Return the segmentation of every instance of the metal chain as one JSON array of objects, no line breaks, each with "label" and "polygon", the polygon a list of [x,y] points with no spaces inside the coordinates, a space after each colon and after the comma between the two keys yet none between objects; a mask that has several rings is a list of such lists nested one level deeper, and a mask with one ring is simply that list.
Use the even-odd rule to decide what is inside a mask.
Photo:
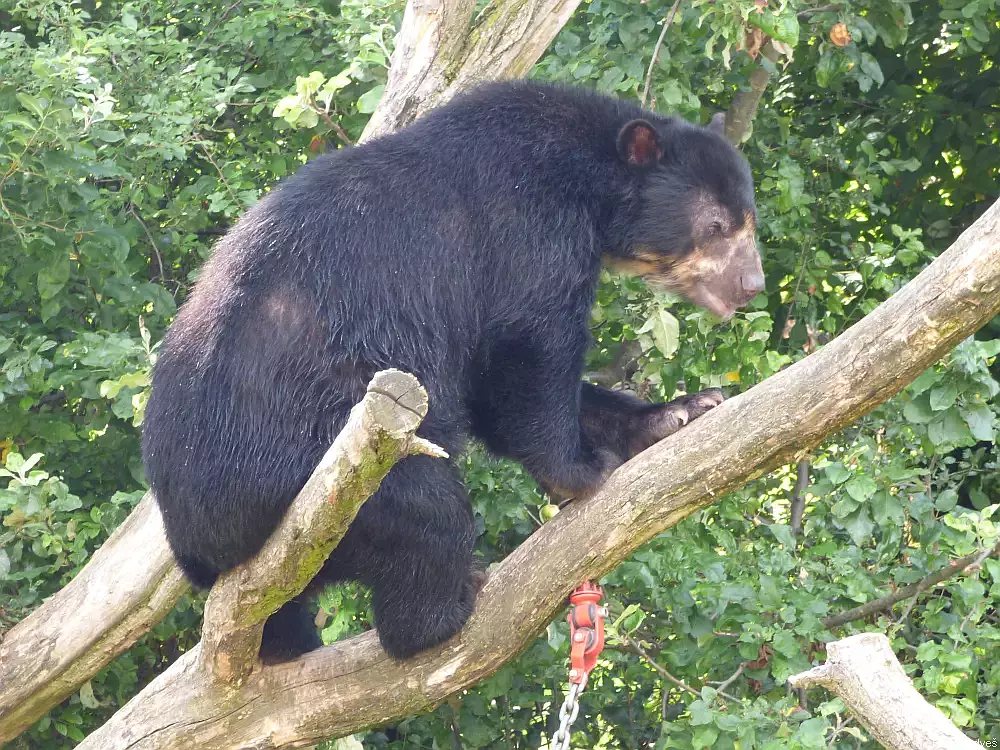
[{"label": "metal chain", "polygon": [[554,734],[551,746],[552,750],[570,750],[570,727],[576,719],[579,711],[578,697],[585,687],[585,683],[571,683],[566,697],[559,711],[560,725],[558,731]]}]

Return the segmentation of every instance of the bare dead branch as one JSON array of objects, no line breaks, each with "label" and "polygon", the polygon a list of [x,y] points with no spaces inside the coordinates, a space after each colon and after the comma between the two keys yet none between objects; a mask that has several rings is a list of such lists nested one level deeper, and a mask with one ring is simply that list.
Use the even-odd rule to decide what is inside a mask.
[{"label": "bare dead branch", "polygon": [[717,685],[717,691],[721,694],[736,680],[741,676],[746,666],[746,662],[742,662],[734,673],[724,681],[717,683],[710,682],[705,684],[713,685]]},{"label": "bare dead branch", "polygon": [[925,701],[915,689],[893,653],[888,639],[880,633],[863,633],[827,645],[827,662],[804,673],[790,677],[788,682],[795,688],[824,687],[840,697],[858,720],[888,750],[970,750],[981,747],[961,732],[934,706]]},{"label": "bare dead branch", "polygon": [[652,56],[648,67],[643,90],[640,100],[641,106],[646,106],[654,69],[666,34],[674,19],[680,4],[680,0],[675,1],[664,21],[661,31],[652,51]]}]

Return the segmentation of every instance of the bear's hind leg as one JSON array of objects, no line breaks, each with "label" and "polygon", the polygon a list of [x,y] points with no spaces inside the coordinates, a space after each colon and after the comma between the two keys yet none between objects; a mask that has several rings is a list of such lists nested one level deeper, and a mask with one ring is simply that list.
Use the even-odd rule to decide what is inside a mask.
[{"label": "bear's hind leg", "polygon": [[383,647],[393,658],[404,659],[441,643],[456,633],[471,615],[483,575],[473,569],[474,520],[465,488],[454,466],[445,460],[423,456],[410,456],[392,468],[375,495],[365,503],[340,546],[332,554],[323,573],[326,580],[356,578],[372,589],[375,624]]},{"label": "bear's hind leg", "polygon": [[323,645],[315,624],[313,616],[300,600],[291,599],[270,616],[264,626],[260,651],[260,658],[266,665],[290,660],[304,653],[317,649]]}]

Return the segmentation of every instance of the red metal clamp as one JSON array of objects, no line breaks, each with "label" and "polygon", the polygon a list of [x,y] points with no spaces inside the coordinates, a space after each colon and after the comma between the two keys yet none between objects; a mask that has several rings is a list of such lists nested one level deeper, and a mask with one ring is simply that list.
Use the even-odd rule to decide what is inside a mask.
[{"label": "red metal clamp", "polygon": [[604,620],[607,615],[606,609],[598,605],[603,594],[600,587],[590,582],[585,582],[570,595],[571,610],[567,617],[570,628],[571,647],[570,652],[571,669],[569,673],[569,683],[584,685],[604,646]]}]

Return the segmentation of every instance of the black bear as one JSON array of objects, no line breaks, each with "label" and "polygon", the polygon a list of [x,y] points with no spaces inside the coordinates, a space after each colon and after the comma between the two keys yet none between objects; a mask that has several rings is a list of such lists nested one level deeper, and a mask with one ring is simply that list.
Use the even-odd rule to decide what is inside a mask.
[{"label": "black bear", "polygon": [[[194,584],[203,587],[258,551],[345,422],[375,372],[390,367],[413,373],[428,390],[430,408],[418,433],[456,456],[470,436],[522,464],[548,489],[577,498],[593,491],[613,468],[721,401],[719,392],[705,392],[658,405],[582,382],[590,315],[602,261],[669,288],[725,318],[763,289],[764,278],[754,240],[756,209],[749,165],[714,126],[700,127],[595,93],[527,82],[485,85],[436,110],[400,132],[314,160],[253,208],[222,239],[168,332],[156,362],[143,433],[144,463],[177,561]],[[474,522],[464,485],[451,461],[416,455],[396,464],[330,557],[318,581],[358,580],[372,589],[376,628],[386,652],[405,658],[453,636],[472,612],[479,578],[473,567]],[[304,610],[294,601],[270,618],[261,656],[280,659],[313,647],[319,641]]]}]

